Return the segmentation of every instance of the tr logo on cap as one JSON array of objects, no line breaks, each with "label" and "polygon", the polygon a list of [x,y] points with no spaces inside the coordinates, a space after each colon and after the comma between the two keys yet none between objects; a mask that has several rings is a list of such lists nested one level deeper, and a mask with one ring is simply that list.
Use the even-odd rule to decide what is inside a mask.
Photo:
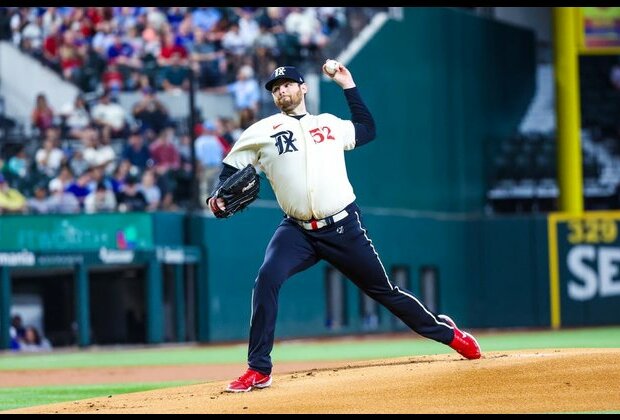
[{"label": "tr logo on cap", "polygon": [[268,91],[271,91],[273,85],[276,80],[281,79],[288,79],[293,81],[297,83],[304,83],[304,79],[302,75],[298,72],[296,68],[292,66],[280,66],[273,71],[271,75],[269,80],[266,82],[265,87]]}]

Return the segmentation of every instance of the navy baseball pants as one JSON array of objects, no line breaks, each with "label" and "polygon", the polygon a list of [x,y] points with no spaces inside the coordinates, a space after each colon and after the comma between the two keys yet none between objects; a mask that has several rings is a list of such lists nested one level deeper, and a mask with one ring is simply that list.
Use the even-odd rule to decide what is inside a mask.
[{"label": "navy baseball pants", "polygon": [[290,218],[286,218],[281,222],[268,245],[263,263],[256,279],[252,295],[252,310],[248,354],[248,363],[249,367],[264,374],[270,374],[272,370],[271,353],[273,347],[277,312],[279,291],[284,282],[293,275],[312,266],[322,259],[331,264],[369,296],[384,306],[414,331],[423,336],[445,344],[452,342],[454,332],[446,323],[442,322],[410,292],[392,285],[373,245],[367,234],[358,205],[352,203],[346,208],[348,216],[340,221],[316,230],[306,230]]}]

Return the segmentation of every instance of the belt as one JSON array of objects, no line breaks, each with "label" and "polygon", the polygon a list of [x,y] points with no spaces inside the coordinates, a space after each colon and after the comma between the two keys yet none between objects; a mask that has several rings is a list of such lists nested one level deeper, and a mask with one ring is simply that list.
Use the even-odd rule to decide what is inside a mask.
[{"label": "belt", "polygon": [[316,230],[335,223],[347,217],[349,213],[345,210],[340,211],[340,212],[328,217],[319,220],[313,219],[307,221],[303,221],[295,219],[289,216],[289,218],[295,222],[303,228],[307,230]]}]

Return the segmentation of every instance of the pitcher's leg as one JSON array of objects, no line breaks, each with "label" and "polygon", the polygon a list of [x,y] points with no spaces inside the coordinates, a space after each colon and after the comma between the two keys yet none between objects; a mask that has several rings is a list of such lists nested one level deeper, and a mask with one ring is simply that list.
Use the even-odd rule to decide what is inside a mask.
[{"label": "pitcher's leg", "polygon": [[[355,212],[351,220],[347,221],[341,234],[332,236],[331,246],[324,250],[326,259],[369,296],[379,302],[405,323],[411,329],[423,336],[448,345],[453,339],[454,333],[451,326],[427,308],[414,294],[407,290],[401,289],[391,283],[377,252],[362,222],[359,212]],[[346,249],[339,243],[347,243]]]},{"label": "pitcher's leg", "polygon": [[272,364],[270,354],[273,348],[276,320],[278,308],[278,294],[282,285],[289,277],[314,265],[317,261],[312,245],[298,228],[285,220],[277,229],[267,248],[264,261],[256,278],[252,295],[252,311],[250,323],[250,331],[248,351],[248,364],[250,368],[265,374],[271,374]]}]

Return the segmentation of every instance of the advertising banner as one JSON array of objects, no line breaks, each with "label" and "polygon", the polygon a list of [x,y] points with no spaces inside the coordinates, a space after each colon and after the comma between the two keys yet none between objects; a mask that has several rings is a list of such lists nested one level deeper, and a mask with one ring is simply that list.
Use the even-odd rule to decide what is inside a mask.
[{"label": "advertising banner", "polygon": [[616,324],[620,323],[620,212],[595,212],[573,215],[557,213],[550,214],[548,220],[550,267],[550,281],[552,322],[553,326],[578,326]]}]

